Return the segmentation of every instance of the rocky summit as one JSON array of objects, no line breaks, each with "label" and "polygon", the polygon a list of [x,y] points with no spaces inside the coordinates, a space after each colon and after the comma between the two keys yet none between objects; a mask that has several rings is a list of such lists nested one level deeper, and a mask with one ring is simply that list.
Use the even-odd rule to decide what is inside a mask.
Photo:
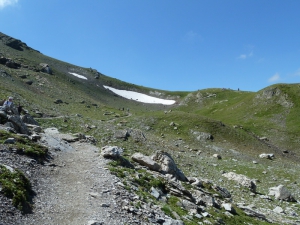
[{"label": "rocky summit", "polygon": [[[0,33],[0,221],[0,225],[62,225],[161,224],[165,225],[228,224],[300,224],[300,155],[299,146],[300,120],[298,115],[300,110],[300,84],[276,84],[255,92],[218,88],[211,88],[189,92],[173,92],[143,87],[115,79],[92,68],[84,68],[46,56],[16,38]],[[147,102],[138,97],[127,98],[121,94],[126,91],[143,97]]]}]

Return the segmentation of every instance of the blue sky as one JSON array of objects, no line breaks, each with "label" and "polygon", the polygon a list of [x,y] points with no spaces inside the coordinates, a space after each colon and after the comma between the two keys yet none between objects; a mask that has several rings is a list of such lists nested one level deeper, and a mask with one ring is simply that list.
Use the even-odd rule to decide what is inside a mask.
[{"label": "blue sky", "polygon": [[300,1],[296,0],[187,0],[51,0],[0,0],[0,32],[21,40],[31,47],[48,56],[83,67],[93,68],[106,75],[131,83],[153,88],[175,91],[192,91],[208,88],[228,88],[249,91],[256,91],[276,83],[298,83],[300,79],[300,19],[299,15]]}]

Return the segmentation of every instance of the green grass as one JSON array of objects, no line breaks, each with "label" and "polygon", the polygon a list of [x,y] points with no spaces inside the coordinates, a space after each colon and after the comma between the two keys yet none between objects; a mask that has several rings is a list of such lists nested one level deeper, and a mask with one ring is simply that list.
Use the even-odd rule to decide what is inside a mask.
[{"label": "green grass", "polygon": [[23,212],[27,212],[31,210],[30,197],[30,193],[32,192],[31,187],[30,181],[26,178],[22,172],[18,170],[13,171],[15,172],[10,172],[7,168],[1,165],[0,166],[0,182],[2,187],[2,191],[7,198],[12,198],[12,201],[13,205]]},{"label": "green grass", "polygon": [[9,148],[10,150],[15,149],[18,154],[24,154],[31,157],[36,159],[39,161],[43,161],[45,158],[48,152],[48,148],[30,140],[24,137],[20,136],[1,130],[0,131],[0,141],[4,143],[5,140],[9,138],[13,138],[17,141],[16,142],[15,144],[9,144]]}]

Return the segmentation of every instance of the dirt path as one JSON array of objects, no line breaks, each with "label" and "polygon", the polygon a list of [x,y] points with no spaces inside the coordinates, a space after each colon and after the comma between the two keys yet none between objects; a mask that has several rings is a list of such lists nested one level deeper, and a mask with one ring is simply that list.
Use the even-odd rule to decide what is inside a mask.
[{"label": "dirt path", "polygon": [[52,225],[83,225],[92,220],[99,222],[99,224],[125,224],[127,219],[118,213],[114,213],[117,206],[115,200],[117,198],[116,193],[120,187],[116,184],[120,181],[105,168],[107,161],[103,158],[99,156],[99,149],[96,147],[87,143],[77,142],[71,145],[74,148],[67,151],[61,151],[54,155],[54,159],[41,173],[42,177],[38,185],[37,195],[34,199],[35,205],[34,213],[28,216],[27,221],[24,221],[24,224],[45,225],[47,224]]}]

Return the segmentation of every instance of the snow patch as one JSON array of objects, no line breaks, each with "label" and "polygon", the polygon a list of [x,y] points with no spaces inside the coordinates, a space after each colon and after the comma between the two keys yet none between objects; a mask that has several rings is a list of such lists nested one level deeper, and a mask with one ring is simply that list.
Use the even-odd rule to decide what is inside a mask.
[{"label": "snow patch", "polygon": [[81,79],[83,79],[87,80],[88,79],[84,76],[80,75],[76,73],[69,72],[69,74],[70,74],[77,77]]},{"label": "snow patch", "polygon": [[115,93],[116,94],[121,96],[127,99],[129,99],[140,102],[147,103],[157,104],[170,105],[174,104],[177,101],[173,100],[167,100],[154,97],[144,94],[132,91],[123,90],[119,90],[108,86],[104,86],[104,88],[108,89]]}]

